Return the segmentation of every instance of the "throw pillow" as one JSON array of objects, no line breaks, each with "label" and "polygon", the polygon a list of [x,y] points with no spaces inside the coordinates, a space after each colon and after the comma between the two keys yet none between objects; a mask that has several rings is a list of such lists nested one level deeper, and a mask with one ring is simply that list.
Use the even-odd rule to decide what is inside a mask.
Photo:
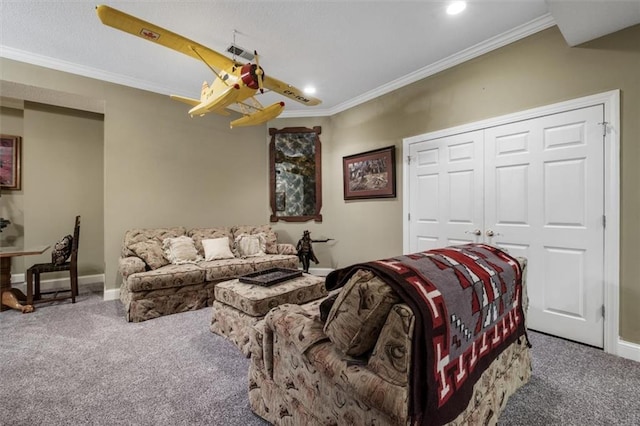
[{"label": "throw pillow", "polygon": [[233,232],[234,236],[238,236],[242,234],[254,235],[258,234],[263,233],[266,239],[265,253],[270,254],[278,254],[277,241],[277,237],[276,233],[272,230],[269,224],[256,226],[252,225],[241,225],[234,227]]},{"label": "throw pillow", "polygon": [[245,258],[247,257],[264,256],[266,244],[264,234],[249,235],[247,234],[239,234],[234,241],[234,253],[236,257]]},{"label": "throw pillow", "polygon": [[220,259],[225,259],[234,258],[234,255],[229,247],[229,237],[221,237],[223,238],[207,239],[203,239],[201,242],[203,246],[205,255],[205,260],[210,261]]},{"label": "throw pillow", "polygon": [[188,231],[187,236],[191,237],[194,241],[197,250],[200,255],[205,255],[204,249],[202,244],[202,240],[209,239],[214,239],[219,238],[228,237],[229,245],[229,249],[232,250],[232,246],[234,239],[231,227],[215,227],[211,228],[195,228]]},{"label": "throw pillow", "polygon": [[132,244],[129,247],[135,254],[145,262],[150,269],[154,270],[171,263],[165,258],[162,247],[157,240],[147,240]]},{"label": "throw pillow", "polygon": [[185,235],[186,231],[185,227],[173,227],[171,228],[136,228],[126,231],[121,252],[121,257],[135,256],[135,253],[130,249],[130,245],[143,241],[152,239],[156,240],[161,244],[164,239],[168,238],[172,238]]},{"label": "throw pillow", "polygon": [[202,260],[202,256],[199,255],[192,239],[186,236],[182,236],[174,238],[167,238],[163,240],[163,247],[166,258],[173,264],[195,263]]},{"label": "throw pillow", "polygon": [[52,263],[56,265],[60,265],[64,264],[71,255],[73,238],[71,235],[66,235],[59,241],[55,243],[52,252]]},{"label": "throw pillow", "polygon": [[277,241],[277,234],[273,231],[265,231],[264,234],[266,242],[266,247],[265,252],[268,254],[278,254]]},{"label": "throw pillow", "polygon": [[324,328],[325,333],[340,351],[347,355],[354,356],[359,356],[373,349],[382,328],[393,305],[400,302],[400,299],[392,288],[381,279],[368,270],[358,270],[349,280],[340,292],[329,313]]}]

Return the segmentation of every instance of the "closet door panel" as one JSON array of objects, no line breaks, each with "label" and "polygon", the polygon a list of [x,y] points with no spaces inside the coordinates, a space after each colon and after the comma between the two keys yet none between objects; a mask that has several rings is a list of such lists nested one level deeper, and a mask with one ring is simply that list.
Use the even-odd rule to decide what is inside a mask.
[{"label": "closet door panel", "polygon": [[410,251],[415,252],[455,244],[481,241],[474,231],[482,229],[483,217],[483,151],[482,130],[453,136],[425,141],[412,144],[410,150],[411,166],[409,170],[410,242]]},{"label": "closet door panel", "polygon": [[486,129],[485,134],[486,154],[485,193],[485,233],[494,234],[486,240],[509,250],[512,254],[525,255],[528,259],[528,290],[530,299],[528,324],[530,328],[597,346],[603,347],[603,261],[604,229],[602,224],[603,210],[603,142],[602,129],[598,123],[602,121],[603,111],[602,106],[595,106]]}]

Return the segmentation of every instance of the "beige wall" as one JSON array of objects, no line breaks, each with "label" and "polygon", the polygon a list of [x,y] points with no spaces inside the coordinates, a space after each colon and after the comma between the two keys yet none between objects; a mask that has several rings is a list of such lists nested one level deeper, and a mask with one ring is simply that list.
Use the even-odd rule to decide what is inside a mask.
[{"label": "beige wall", "polygon": [[[211,115],[201,118],[190,119],[185,105],[172,101],[168,97],[0,58],[0,78],[8,89],[3,92],[13,93],[18,85],[27,101],[44,99],[53,104],[85,104],[92,108],[104,104],[103,146],[100,153],[94,153],[96,158],[103,162],[103,190],[98,192],[103,197],[103,238],[82,245],[82,250],[103,252],[105,279],[105,289],[116,289],[120,283],[117,273],[117,261],[124,231],[136,227],[173,226],[182,225],[187,227],[263,223],[268,221],[268,195],[266,191],[268,168],[266,127],[262,126],[230,130],[228,118]],[[35,230],[29,241],[50,240],[51,225],[46,213],[51,207],[50,198],[33,197],[28,209],[42,214],[33,215],[28,227]],[[53,118],[40,112],[23,119],[30,126],[44,126]],[[24,166],[30,168],[35,154],[24,154]],[[40,181],[35,192],[55,192]],[[82,177],[82,165],[77,164],[76,173]],[[25,134],[25,145],[34,138]],[[38,135],[36,139],[47,140],[48,135]]]},{"label": "beige wall", "polygon": [[[331,266],[343,266],[359,261],[402,253],[402,139],[407,137],[549,104],[616,89],[621,89],[621,170],[621,253],[620,334],[624,340],[640,343],[640,268],[638,242],[640,238],[640,225],[636,219],[640,214],[640,170],[636,165],[640,159],[640,25],[573,48],[569,48],[556,27],[547,30],[326,119],[323,125],[323,147],[324,223],[310,226],[314,238],[321,235],[338,239],[321,260],[331,259]],[[341,156],[395,144],[397,151],[397,165],[398,197],[393,200],[343,201]],[[311,126],[318,124],[318,119],[276,119],[270,127]]]},{"label": "beige wall", "polygon": [[[51,244],[68,234],[73,235],[75,215],[81,215],[81,228],[79,244],[80,253],[78,259],[79,275],[101,274],[104,270],[104,251],[103,164],[103,117],[99,114],[26,102],[24,112],[23,176],[24,202],[24,240],[26,246]],[[40,256],[33,256],[24,259],[27,265],[38,262],[50,262],[52,252],[48,251]],[[22,272],[13,268],[14,274]]]},{"label": "beige wall", "polygon": [[[304,229],[310,229],[313,238],[336,238],[333,243],[313,245],[322,267],[341,267],[355,262],[396,255],[402,252],[402,138],[530,108],[620,88],[622,95],[622,175],[621,308],[620,333],[623,339],[640,343],[640,285],[636,277],[640,276],[639,251],[635,245],[640,236],[640,228],[635,219],[640,212],[640,192],[637,188],[640,124],[640,25],[577,47],[569,48],[557,28],[550,29],[331,117],[317,118],[277,119],[265,126],[228,131],[228,119],[212,116],[189,120],[184,105],[169,101],[166,97],[2,59],[0,79],[62,91],[105,101],[104,142],[104,244],[107,290],[117,287],[116,264],[121,239],[125,230],[132,227],[172,225],[199,226],[267,222],[270,212],[268,204],[267,127],[322,126],[323,222],[302,224],[279,222],[274,225],[283,241],[296,242]],[[344,201],[342,191],[342,156],[390,145],[397,146],[397,199]]]},{"label": "beige wall", "polygon": [[[0,244],[7,246],[24,246],[23,190],[2,190],[0,198],[0,217],[10,220],[11,224],[4,229],[0,235]],[[0,133],[3,134],[23,137],[23,114],[21,102],[17,107],[0,107]],[[24,259],[17,258],[12,261],[15,270],[16,265],[24,271]]]},{"label": "beige wall", "polygon": [[[102,274],[104,270],[103,171],[102,163],[103,139],[103,127],[102,116],[98,114],[28,102],[20,102],[18,106],[0,110],[0,130],[5,133],[23,136],[21,178],[21,191],[5,191],[0,201],[3,217],[9,218],[12,223],[0,236],[0,244],[33,246],[47,244],[51,245],[66,234],[73,234],[74,216],[79,215],[83,217],[80,242],[82,253],[79,259],[79,274],[84,275]],[[50,261],[51,251],[38,256],[18,257],[12,260],[12,274],[23,274],[30,264]]]},{"label": "beige wall", "polygon": [[109,256],[107,260],[107,289],[120,284],[116,276],[116,262],[124,232],[135,227],[177,226],[196,227],[266,223],[268,219],[268,195],[264,190],[268,172],[266,131],[264,126],[229,130],[228,118],[212,115],[191,119],[188,115],[186,106],[159,95],[122,88],[114,88],[107,101],[105,119],[105,251]]}]

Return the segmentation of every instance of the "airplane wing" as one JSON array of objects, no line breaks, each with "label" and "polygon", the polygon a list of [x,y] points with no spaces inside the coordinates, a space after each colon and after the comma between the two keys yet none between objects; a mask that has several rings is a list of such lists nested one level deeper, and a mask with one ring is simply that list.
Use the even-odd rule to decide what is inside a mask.
[{"label": "airplane wing", "polygon": [[299,89],[291,85],[266,75],[265,75],[263,83],[264,87],[265,87],[291,99],[309,106],[314,106],[320,104],[321,100],[305,94]]},{"label": "airplane wing", "polygon": [[98,5],[96,9],[97,14],[102,23],[109,26],[164,46],[199,60],[203,61],[210,66],[219,70],[230,68],[234,65],[242,65],[219,53],[198,43],[165,29],[105,5]]}]

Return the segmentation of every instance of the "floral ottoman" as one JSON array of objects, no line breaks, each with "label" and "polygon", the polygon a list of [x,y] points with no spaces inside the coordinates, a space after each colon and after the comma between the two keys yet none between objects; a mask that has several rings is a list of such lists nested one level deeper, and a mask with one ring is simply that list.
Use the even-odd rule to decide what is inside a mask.
[{"label": "floral ottoman", "polygon": [[210,330],[215,333],[225,337],[234,343],[248,358],[250,354],[249,333],[250,328],[263,318],[272,308],[285,304],[303,304],[321,298],[327,294],[324,278],[306,274],[299,277],[266,287],[258,285],[243,283],[236,279],[218,283],[215,288],[215,300],[212,306],[212,316]]}]

